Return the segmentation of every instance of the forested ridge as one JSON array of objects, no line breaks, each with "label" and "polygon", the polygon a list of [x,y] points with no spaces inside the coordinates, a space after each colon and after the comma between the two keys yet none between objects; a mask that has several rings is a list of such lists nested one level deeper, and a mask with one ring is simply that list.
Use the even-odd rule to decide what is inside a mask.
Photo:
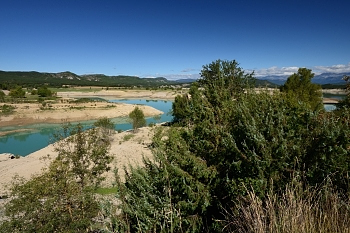
[{"label": "forested ridge", "polygon": [[[217,60],[202,67],[200,79],[191,85],[189,93],[177,96],[173,104],[172,114],[175,118],[170,127],[156,127],[152,145],[153,159],[144,159],[144,166],[125,168],[126,177],[116,177],[115,206],[113,201],[100,202],[98,208],[89,188],[95,187],[95,183],[81,187],[74,182],[75,172],[65,163],[56,165],[53,169],[62,169],[69,174],[69,185],[63,186],[69,194],[69,187],[76,189],[74,200],[90,200],[95,205],[88,205],[87,213],[80,218],[76,214],[74,221],[70,219],[68,210],[63,210],[66,217],[66,229],[60,221],[48,221],[43,213],[40,223],[44,225],[51,223],[50,227],[57,225],[60,232],[252,232],[350,232],[349,174],[350,168],[350,124],[349,95],[334,112],[326,112],[322,106],[321,86],[311,82],[314,75],[310,69],[302,68],[288,78],[287,82],[277,91],[273,93],[262,91],[258,93],[253,89],[255,80],[253,73],[246,73],[236,61]],[[29,232],[28,228],[40,230],[30,218],[17,218],[25,214],[37,217],[37,210],[17,206],[16,198],[6,207],[9,218],[0,228],[4,232],[8,231]],[[104,135],[103,140],[93,137],[93,142],[102,144],[104,150],[109,146]],[[71,208],[77,207],[77,214],[84,208],[85,202],[74,202]],[[22,184],[14,189],[17,198],[26,190]],[[47,205],[51,208],[40,208],[41,213],[50,212],[54,205]],[[62,143],[61,150],[67,156],[72,152],[65,149]],[[50,195],[40,197],[43,203],[50,199]],[[78,137],[77,145],[84,145],[82,138]],[[95,155],[103,155],[107,152],[97,150]],[[79,166],[79,156],[74,156],[74,160]],[[85,146],[76,154],[83,153]],[[68,161],[62,156],[60,162]],[[98,136],[100,131],[92,131]],[[93,181],[90,171],[86,171]],[[56,178],[49,173],[48,178]],[[98,172],[106,167],[100,166]]]},{"label": "forested ridge", "polygon": [[22,72],[0,71],[0,84],[5,88],[9,86],[19,85],[25,87],[36,87],[45,84],[49,86],[56,87],[61,87],[65,85],[92,86],[131,87],[135,86],[150,87],[155,87],[165,85],[171,85],[182,84],[178,82],[170,81],[162,77],[156,78],[141,78],[134,76],[121,75],[115,76],[108,76],[101,74],[82,75],[78,75],[68,71],[64,72],[56,73],[44,73],[32,71],[33,72]]},{"label": "forested ridge", "polygon": [[[102,74],[96,74],[78,75],[68,71],[57,73],[46,73],[33,71],[29,72],[7,71],[0,71],[0,89],[10,89],[16,86],[28,87],[30,88],[42,86],[44,84],[53,87],[59,87],[71,85],[76,86],[86,86],[119,87],[155,87],[177,85],[185,85],[190,83],[187,79],[183,81],[179,80],[175,81],[169,80],[163,77],[151,78],[142,78],[135,76],[122,75],[114,76],[109,76]],[[279,86],[266,80],[256,80],[256,86],[261,87],[276,87]],[[195,80],[191,80],[193,83]]]}]

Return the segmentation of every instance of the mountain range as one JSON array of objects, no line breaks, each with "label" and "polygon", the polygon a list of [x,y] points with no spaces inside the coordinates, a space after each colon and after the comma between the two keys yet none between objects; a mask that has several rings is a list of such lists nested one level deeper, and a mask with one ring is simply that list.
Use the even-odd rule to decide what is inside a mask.
[{"label": "mountain range", "polygon": [[[313,79],[312,80],[313,83],[316,83],[322,85],[326,84],[345,85],[346,83],[343,79],[344,76],[346,75],[350,76],[350,72],[346,72],[348,73],[322,73],[318,75],[315,75]],[[279,85],[283,85],[290,75],[280,76],[274,75],[270,75],[268,76],[264,76],[257,78],[261,80],[266,80],[276,84]]]},{"label": "mountain range", "polygon": [[[119,86],[130,87],[135,86],[152,87],[166,85],[173,85],[188,84],[197,80],[195,79],[187,79],[169,80],[163,77],[151,78],[142,78],[135,76],[120,75],[116,76],[109,76],[102,74],[96,74],[78,75],[68,71],[56,73],[46,73],[33,71],[29,72],[9,71],[0,71],[0,84],[11,84],[35,86],[41,85],[44,83],[51,86],[74,85],[106,86]],[[324,73],[314,76],[311,82],[323,85],[327,84],[334,85],[344,85],[347,83],[342,79],[346,75],[350,76],[350,72],[346,73]],[[255,86],[265,86],[272,87],[278,85],[283,85],[289,76],[289,75],[282,76],[273,75],[258,77]]]}]

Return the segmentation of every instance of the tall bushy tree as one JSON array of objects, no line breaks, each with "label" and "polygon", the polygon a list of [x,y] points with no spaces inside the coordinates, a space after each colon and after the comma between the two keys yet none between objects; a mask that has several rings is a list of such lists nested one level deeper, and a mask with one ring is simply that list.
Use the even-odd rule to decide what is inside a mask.
[{"label": "tall bushy tree", "polygon": [[319,110],[324,109],[323,107],[321,87],[320,85],[312,83],[311,80],[314,76],[311,70],[306,68],[299,68],[297,73],[295,73],[288,78],[285,84],[281,87],[281,91],[287,93],[288,97],[294,99],[296,101],[300,101],[304,102],[309,105],[312,110]]}]

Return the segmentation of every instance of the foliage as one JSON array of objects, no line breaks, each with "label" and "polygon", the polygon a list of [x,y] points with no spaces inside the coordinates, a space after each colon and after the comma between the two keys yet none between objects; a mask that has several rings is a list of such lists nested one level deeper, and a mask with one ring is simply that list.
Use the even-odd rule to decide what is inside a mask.
[{"label": "foliage", "polygon": [[0,102],[4,102],[5,100],[5,96],[6,96],[4,92],[1,90],[0,91]]},{"label": "foliage", "polygon": [[15,108],[14,106],[5,104],[1,106],[0,105],[1,114],[4,115],[8,115],[13,113]]},{"label": "foliage", "polygon": [[312,83],[311,80],[314,76],[311,70],[306,68],[299,68],[297,73],[295,73],[288,78],[285,84],[281,87],[281,91],[287,93],[288,98],[294,99],[297,103],[297,101],[301,101],[309,105],[312,110],[319,110],[323,109],[322,94],[321,89],[322,89],[320,85]]},{"label": "foliage", "polygon": [[[121,232],[203,232],[204,221],[203,214],[210,202],[209,190],[203,183],[215,175],[216,172],[206,167],[204,161],[190,153],[188,147],[181,136],[180,131],[172,128],[168,134],[169,138],[166,140],[162,140],[163,133],[157,132],[153,142],[156,146],[154,151],[155,161],[145,159],[145,168],[133,167],[131,171],[125,170],[126,174],[125,183],[118,181],[118,197],[122,201],[119,207],[122,213],[119,217],[119,227]],[[174,150],[171,151],[165,150],[170,147]]]},{"label": "foliage", "polygon": [[113,122],[108,118],[107,117],[103,117],[99,119],[94,123],[95,128],[96,127],[98,127],[102,128],[102,129],[107,135],[111,135],[114,131],[115,133],[115,126]]},{"label": "foliage", "polygon": [[113,76],[108,76],[99,74],[89,75],[78,75],[71,72],[49,73],[32,72],[0,71],[0,88],[7,89],[11,89],[16,85],[20,85],[26,87],[35,87],[43,85],[43,80],[45,80],[45,84],[51,87],[62,87],[68,85],[75,86],[73,85],[82,86],[119,87],[132,87],[136,86],[149,87],[159,87],[163,85],[179,85],[178,82],[166,80],[165,78],[142,78],[134,76],[127,76],[123,75]]},{"label": "foliage", "polygon": [[21,86],[17,86],[16,88],[10,90],[9,95],[10,96],[13,98],[21,98],[25,97],[25,92],[22,88]]},{"label": "foliage", "polygon": [[337,108],[341,110],[345,108],[350,108],[350,81],[349,83],[350,79],[350,76],[344,76],[344,78],[343,78],[347,83],[346,87],[347,93],[346,97],[341,101],[339,103],[337,106]]},{"label": "foliage", "polygon": [[[313,186],[322,182],[331,175],[335,189],[344,193],[348,193],[350,161],[349,151],[350,141],[350,113],[345,111],[341,117],[331,113],[320,112],[310,109],[310,103],[306,101],[297,101],[284,93],[255,92],[245,87],[252,75],[245,76],[243,72],[237,72],[243,77],[239,81],[221,70],[220,62],[215,62],[210,66],[204,66],[202,80],[192,86],[188,96],[179,96],[173,106],[173,114],[183,127],[175,127],[168,132],[157,135],[153,145],[155,161],[145,160],[146,167],[132,169],[126,180],[125,186],[121,185],[120,192],[122,203],[122,221],[126,230],[144,232],[157,231],[161,232],[168,227],[169,231],[207,232],[222,232],[224,218],[222,210],[229,207],[237,198],[247,195],[248,191],[252,191],[262,200],[270,190],[276,190],[276,195],[287,186],[294,177],[300,177]],[[208,67],[212,67],[209,73]]]},{"label": "foliage", "polygon": [[52,91],[45,86],[41,86],[43,87],[38,88],[37,93],[40,97],[51,97],[53,95]]},{"label": "foliage", "polygon": [[[249,74],[245,74],[243,70],[235,60],[230,61],[217,60],[207,65],[204,65],[200,73],[201,77],[198,81],[199,83],[204,89],[203,93],[208,99],[212,104],[218,103],[217,100],[231,100],[236,97],[240,94],[244,92],[245,89],[249,87],[253,87],[255,80],[253,77],[253,73]],[[218,90],[225,90],[222,92],[218,92]]]},{"label": "foliage", "polygon": [[184,121],[187,116],[190,116],[193,111],[196,111],[196,104],[202,101],[201,98],[203,97],[208,105],[213,108],[218,109],[224,108],[223,103],[234,100],[248,88],[253,86],[255,80],[252,73],[248,74],[245,74],[242,68],[238,66],[238,64],[235,60],[229,61],[216,60],[208,65],[203,66],[201,73],[201,77],[198,82],[193,84],[190,89],[189,95],[177,96],[173,104],[173,115],[175,121]]},{"label": "foliage", "polygon": [[129,118],[131,119],[134,131],[135,133],[137,130],[137,129],[146,125],[146,122],[145,117],[143,112],[139,107],[135,107],[133,111],[131,113],[130,111]]},{"label": "foliage", "polygon": [[7,219],[0,225],[0,232],[93,232],[92,225],[93,219],[97,217],[99,209],[98,203],[94,196],[94,189],[101,180],[101,174],[109,169],[108,165],[111,161],[111,157],[108,153],[109,145],[109,141],[105,140],[105,136],[97,129],[91,129],[83,132],[81,125],[73,127],[67,125],[62,128],[63,132],[56,137],[61,140],[55,143],[55,151],[59,153],[52,161],[49,166],[42,174],[34,176],[28,181],[19,178],[13,185],[11,189],[11,201],[5,206]]},{"label": "foliage", "polygon": [[96,217],[98,209],[97,203],[89,189],[83,188],[75,182],[75,177],[64,162],[56,159],[50,166],[47,171],[40,175],[34,176],[28,181],[20,180],[12,186],[11,194],[14,198],[6,205],[6,214],[9,220],[4,222],[0,227],[0,232],[86,232],[90,227],[92,218]]},{"label": "foliage", "polygon": [[110,145],[110,141],[107,135],[102,131],[97,128],[94,128],[84,131],[82,125],[79,124],[73,127],[69,124],[62,126],[62,132],[57,133],[55,136],[56,141],[55,146],[55,151],[58,152],[58,159],[65,163],[72,171],[76,178],[78,183],[83,187],[90,186],[97,186],[103,179],[102,175],[105,171],[109,171],[110,169],[109,165],[112,160],[112,157],[109,153]]},{"label": "foliage", "polygon": [[31,95],[38,95],[38,90],[34,89],[31,90]]}]

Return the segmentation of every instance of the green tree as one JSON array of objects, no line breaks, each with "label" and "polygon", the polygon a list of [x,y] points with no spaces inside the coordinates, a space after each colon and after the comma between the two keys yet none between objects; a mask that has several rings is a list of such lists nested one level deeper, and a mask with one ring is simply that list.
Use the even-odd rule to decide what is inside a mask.
[{"label": "green tree", "polygon": [[9,97],[10,96],[13,98],[21,98],[25,97],[25,91],[21,88],[23,87],[18,86],[14,89],[11,89],[9,93]]},{"label": "green tree", "polygon": [[[201,76],[197,83],[192,84],[189,93],[189,95],[177,96],[173,104],[173,112],[174,120],[184,122],[191,124],[193,112],[200,111],[202,103],[219,112],[226,107],[224,106],[227,102],[231,102],[239,97],[247,89],[254,86],[255,78],[253,77],[253,73],[246,74],[235,60],[230,61],[217,60],[207,65],[204,65],[200,74]],[[204,109],[203,114],[206,114]]]},{"label": "green tree", "polygon": [[6,96],[4,92],[1,90],[0,91],[0,102],[4,102],[5,100],[5,96]]},{"label": "green tree", "polygon": [[43,87],[39,87],[37,91],[37,94],[41,97],[51,97],[53,95],[52,91],[45,86],[41,86]]},{"label": "green tree", "polygon": [[299,101],[301,101],[309,105],[313,111],[324,109],[323,105],[322,98],[321,86],[317,84],[312,83],[311,80],[314,76],[311,70],[306,68],[299,68],[297,73],[295,73],[289,77],[284,85],[280,88],[282,92],[287,93],[288,97],[294,99],[296,103]]},{"label": "green tree", "polygon": [[5,211],[6,217],[0,226],[0,232],[93,232],[93,228],[92,224],[97,216],[99,211],[98,203],[94,194],[94,190],[97,184],[103,179],[101,175],[104,172],[109,170],[109,164],[111,161],[111,157],[108,152],[110,145],[104,134],[94,128],[83,132],[81,125],[77,125],[76,127],[64,126],[57,139],[62,139],[55,143],[55,149],[58,153],[57,157],[53,159],[48,168],[39,175],[34,176],[28,181],[21,179],[17,179],[14,183],[11,189],[11,199],[5,207]]},{"label": "green tree", "polygon": [[129,118],[131,119],[134,131],[135,133],[137,130],[137,129],[146,125],[146,120],[143,112],[139,107],[135,107],[133,111],[131,113],[130,111]]}]

